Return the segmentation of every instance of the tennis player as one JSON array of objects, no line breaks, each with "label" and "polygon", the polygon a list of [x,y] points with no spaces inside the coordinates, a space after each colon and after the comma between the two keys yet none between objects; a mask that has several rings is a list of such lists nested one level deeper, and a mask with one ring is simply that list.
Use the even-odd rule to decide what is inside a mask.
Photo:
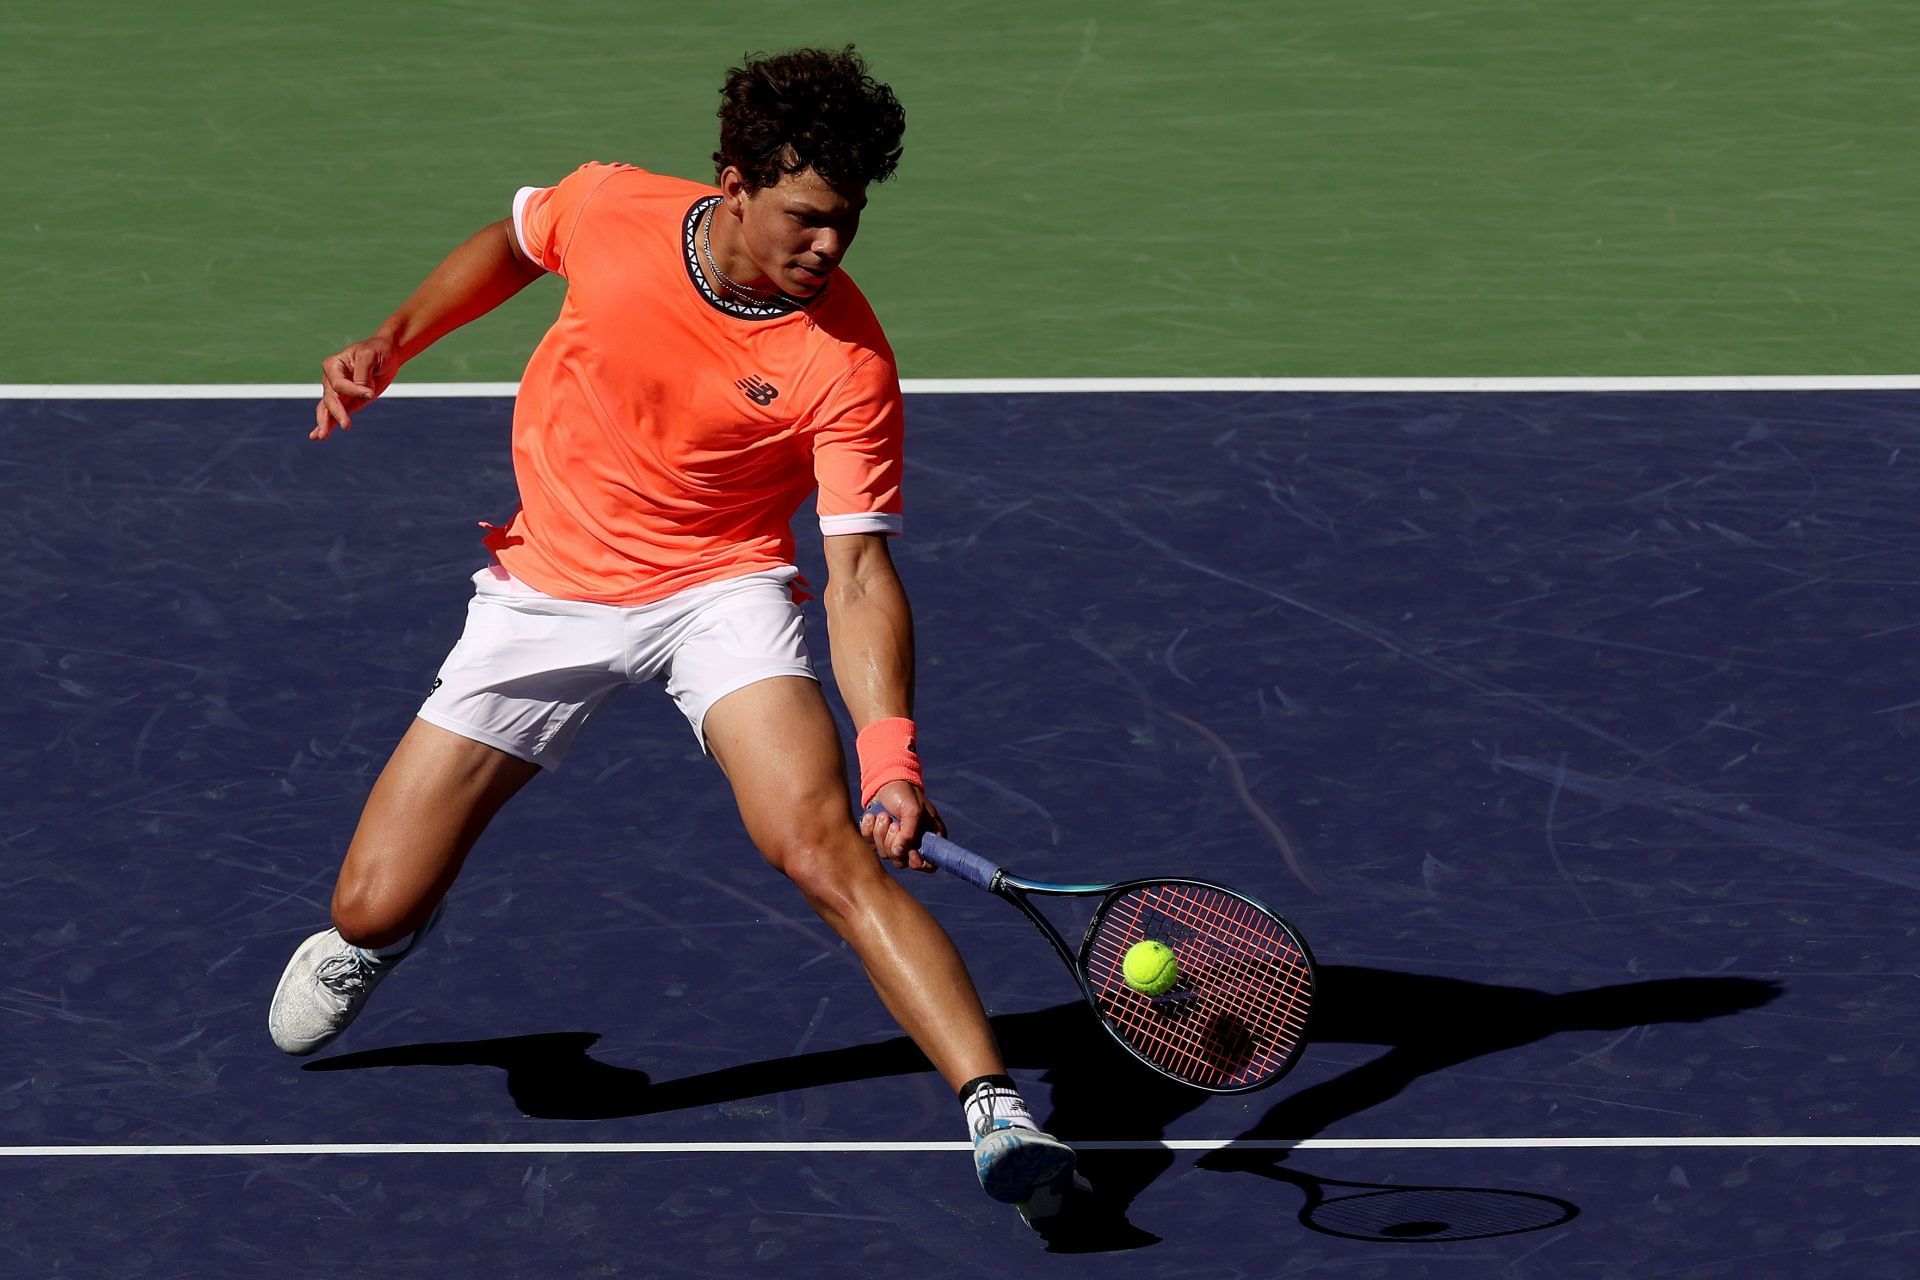
[{"label": "tennis player", "polygon": [[[959,1095],[984,1189],[1041,1226],[1084,1186],[1069,1147],[1039,1131],[1008,1075],[963,960],[934,918],[880,865],[928,870],[915,849],[920,832],[943,828],[923,789],[912,716],[912,615],[887,545],[902,530],[903,406],[893,354],[866,300],[842,269],[873,185],[891,177],[901,153],[904,111],[850,47],[755,58],[727,73],[714,187],[619,164],[586,164],[550,187],[521,189],[505,217],[459,245],[373,335],[326,359],[312,439],[325,441],[384,391],[407,360],[551,271],[568,281],[560,316],[531,355],[512,422],[519,511],[488,534],[465,629],[371,792],[337,878],[328,927],[295,951],[271,1003],[269,1032],[288,1054],[314,1053],[350,1025],[374,988],[429,934],[467,854],[499,808],[539,772],[559,767],[576,735],[630,684],[661,683],[728,781],[751,840],[857,954],[887,1008]],[[837,730],[811,666],[798,605],[792,516],[814,490],[830,579],[824,593],[835,673],[857,733],[861,809],[877,799],[886,814],[854,822]]]}]

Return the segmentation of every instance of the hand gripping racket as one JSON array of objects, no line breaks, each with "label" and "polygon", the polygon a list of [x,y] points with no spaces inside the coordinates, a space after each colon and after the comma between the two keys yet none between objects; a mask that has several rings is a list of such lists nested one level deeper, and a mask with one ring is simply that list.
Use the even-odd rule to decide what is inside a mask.
[{"label": "hand gripping racket", "polygon": [[[1183,1084],[1214,1093],[1244,1093],[1272,1083],[1292,1068],[1305,1042],[1313,998],[1313,961],[1306,944],[1285,920],[1253,898],[1223,886],[1190,879],[1155,878],[1108,884],[1057,884],[1026,880],[937,834],[924,833],[918,846],[922,859],[1013,904],[1036,925],[1068,967],[1103,1026],[1121,1046],[1151,1068]],[[1160,942],[1175,952],[1178,979],[1164,994],[1148,995],[1126,984],[1122,966],[1128,950],[1145,939]],[[1099,899],[1076,953],[1031,900],[1036,897]]]}]

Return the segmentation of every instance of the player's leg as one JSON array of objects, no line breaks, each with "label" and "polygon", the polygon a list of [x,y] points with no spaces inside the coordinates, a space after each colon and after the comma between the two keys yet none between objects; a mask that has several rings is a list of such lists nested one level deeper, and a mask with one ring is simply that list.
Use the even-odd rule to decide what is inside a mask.
[{"label": "player's leg", "polygon": [[955,1090],[976,1078],[1005,1071],[979,998],[956,948],[940,925],[877,858],[871,845],[861,838],[851,815],[840,738],[817,682],[790,676],[760,681],[722,697],[705,715],[706,743],[729,780],[749,836],[770,864],[790,878],[812,907],[854,950],[888,1010]]},{"label": "player's leg", "polygon": [[371,790],[336,882],[331,910],[334,926],[345,941],[366,949],[386,949],[421,928],[446,894],[485,827],[511,797],[540,771],[540,766],[417,718],[403,737]]},{"label": "player's leg", "polygon": [[431,931],[440,904],[482,831],[504,803],[539,771],[539,766],[417,718],[396,748],[370,794],[337,880],[332,905],[333,927],[312,935],[295,951],[280,979],[269,1013],[269,1033],[282,1051],[303,1056],[327,1045],[357,1017],[375,987]]},{"label": "player's leg", "polygon": [[840,737],[807,657],[802,617],[782,576],[750,575],[680,602],[658,668],[676,702],[727,775],[749,834],[768,861],[792,880],[823,920],[851,945],[886,1007],[956,1091],[983,1188],[994,1198],[1018,1205],[1031,1223],[1059,1215],[1070,1197],[1084,1190],[1070,1147],[1039,1131],[1003,1062],[970,976],[948,935],[861,838],[853,816]]},{"label": "player's leg", "polygon": [[1019,1204],[1031,1223],[1059,1214],[1078,1180],[1071,1149],[1038,1130],[1005,1069],[977,992],[952,940],[860,835],[852,817],[838,732],[816,681],[786,675],[753,683],[722,698],[705,714],[705,740],[733,787],[747,831],[768,861],[792,880],[813,908],[853,948],[886,1007],[958,1094],[975,1146],[975,1164],[984,1188],[997,1199]]},{"label": "player's leg", "polygon": [[276,1044],[288,1053],[309,1054],[333,1039],[356,1017],[376,984],[433,928],[439,905],[478,838],[502,805],[544,766],[558,765],[574,735],[626,682],[618,667],[623,644],[618,609],[549,599],[494,567],[477,573],[465,631],[441,668],[428,698],[375,783],[337,880],[331,908],[335,926],[307,938],[289,962],[273,1000],[268,1026]]}]

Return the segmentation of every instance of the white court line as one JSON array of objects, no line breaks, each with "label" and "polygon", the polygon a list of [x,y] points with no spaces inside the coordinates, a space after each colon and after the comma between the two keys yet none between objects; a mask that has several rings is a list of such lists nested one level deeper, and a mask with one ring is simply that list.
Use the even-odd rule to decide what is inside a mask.
[{"label": "white court line", "polygon": [[[649,1154],[911,1153],[971,1151],[971,1143],[956,1141],[734,1142],[621,1142],[213,1144],[0,1146],[0,1157],[268,1156],[490,1154]],[[1226,1149],[1264,1151],[1322,1150],[1639,1149],[1790,1148],[1885,1148],[1920,1147],[1920,1136],[1564,1137],[1519,1137],[1262,1140],[1206,1139],[1077,1141],[1072,1144],[1082,1150],[1209,1151]]]},{"label": "white court line", "polygon": [[[1322,392],[1345,393],[1416,392],[1629,392],[1897,390],[1920,390],[1920,374],[1902,375],[1796,375],[1629,377],[1165,378],[910,379],[901,380],[908,394],[1003,394],[1199,392]],[[123,400],[316,399],[318,382],[287,384],[0,384],[0,400]],[[385,392],[385,398],[510,398],[516,393],[517,382],[400,382]]]}]

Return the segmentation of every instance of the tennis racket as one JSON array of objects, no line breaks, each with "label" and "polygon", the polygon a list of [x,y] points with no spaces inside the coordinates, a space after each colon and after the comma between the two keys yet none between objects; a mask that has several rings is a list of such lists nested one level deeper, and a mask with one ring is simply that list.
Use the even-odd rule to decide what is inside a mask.
[{"label": "tennis racket", "polygon": [[[1273,1083],[1292,1068],[1306,1039],[1313,998],[1313,962],[1306,944],[1288,923],[1256,899],[1220,885],[1186,878],[1154,878],[1107,884],[1056,884],[1025,879],[935,833],[924,833],[918,849],[923,860],[1009,902],[1033,922],[1067,966],[1105,1029],[1122,1048],[1152,1069],[1182,1084],[1213,1093],[1244,1093]],[[1147,995],[1125,982],[1122,961],[1131,947],[1146,940],[1161,942],[1176,954],[1177,982],[1163,994]],[[1042,897],[1098,900],[1076,952],[1032,900]]]}]

